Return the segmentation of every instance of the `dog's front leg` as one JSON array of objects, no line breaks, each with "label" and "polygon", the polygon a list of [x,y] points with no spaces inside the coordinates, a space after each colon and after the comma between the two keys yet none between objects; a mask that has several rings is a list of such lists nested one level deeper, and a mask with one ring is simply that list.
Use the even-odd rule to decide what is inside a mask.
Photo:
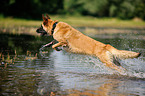
[{"label": "dog's front leg", "polygon": [[60,42],[52,46],[52,48],[57,51],[63,50],[58,48],[58,47],[63,45],[67,43],[61,42]]},{"label": "dog's front leg", "polygon": [[53,41],[47,44],[43,45],[43,47],[51,47],[51,46],[58,41],[54,40]]}]

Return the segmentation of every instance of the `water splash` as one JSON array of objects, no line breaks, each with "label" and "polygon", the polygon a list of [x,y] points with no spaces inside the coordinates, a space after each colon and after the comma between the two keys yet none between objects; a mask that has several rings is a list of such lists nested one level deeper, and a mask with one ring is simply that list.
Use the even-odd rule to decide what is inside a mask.
[{"label": "water splash", "polygon": [[120,62],[123,67],[128,70],[121,72],[119,72],[115,70],[113,70],[107,67],[101,62],[100,62],[98,58],[92,56],[84,55],[69,53],[65,51],[64,50],[60,52],[54,51],[53,50],[50,54],[48,51],[48,47],[47,50],[45,49],[47,45],[45,45],[40,48],[40,53],[42,57],[47,58],[53,58],[54,66],[55,64],[55,69],[61,70],[69,72],[80,72],[85,73],[102,74],[107,74],[111,75],[116,74],[131,77],[141,78],[145,78],[145,61],[142,59],[145,57],[141,57],[137,59],[131,59],[121,60]]},{"label": "water splash", "polygon": [[43,45],[42,46],[39,50],[40,55],[43,57],[48,58],[47,54],[48,52],[48,48],[45,52],[45,48],[46,48],[50,47],[53,43],[53,41],[47,44]]},{"label": "water splash", "polygon": [[126,75],[130,77],[144,78],[145,78],[145,61],[142,60],[143,57],[138,58],[130,59],[122,60],[121,63],[127,70],[125,73],[119,73],[122,75]]}]

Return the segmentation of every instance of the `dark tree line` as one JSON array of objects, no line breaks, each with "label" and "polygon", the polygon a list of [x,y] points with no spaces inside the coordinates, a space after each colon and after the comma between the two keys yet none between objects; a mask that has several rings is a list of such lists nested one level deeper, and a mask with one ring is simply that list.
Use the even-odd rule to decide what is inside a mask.
[{"label": "dark tree line", "polygon": [[62,13],[60,12],[63,8],[63,3],[62,1],[64,0],[1,0],[0,3],[0,13],[6,16],[12,16],[20,18],[35,19],[40,19],[40,18],[43,13],[55,14]]},{"label": "dark tree line", "polygon": [[77,15],[75,14],[84,15],[89,15],[99,17],[115,17],[123,19],[131,19],[135,17],[138,17],[144,20],[145,20],[145,0],[1,0],[0,3],[0,13],[6,16],[10,16],[22,18],[35,19],[40,19],[41,15],[41,14],[45,13],[54,14],[66,14]]},{"label": "dark tree line", "polygon": [[64,9],[68,11],[66,12],[74,13],[78,13],[84,15],[90,15],[100,17],[117,17],[123,19],[130,19],[136,17],[137,17],[141,18],[145,20],[145,0],[65,0],[65,2]]}]

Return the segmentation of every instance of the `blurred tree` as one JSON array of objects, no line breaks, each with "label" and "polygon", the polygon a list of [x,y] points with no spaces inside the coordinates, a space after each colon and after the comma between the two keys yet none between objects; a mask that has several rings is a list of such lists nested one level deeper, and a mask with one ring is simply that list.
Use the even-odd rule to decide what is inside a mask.
[{"label": "blurred tree", "polygon": [[123,19],[131,19],[135,17],[137,17],[141,18],[145,20],[145,0],[90,0],[92,1],[88,0],[22,0],[24,1],[18,0],[1,0],[0,3],[0,14],[3,14],[7,16],[11,16],[25,18],[34,19],[41,18],[41,14],[45,13],[52,14],[71,14],[77,15],[75,14],[84,15],[88,15],[100,17],[117,17]]},{"label": "blurred tree", "polygon": [[130,19],[136,17],[137,17],[141,18],[145,20],[145,9],[144,11],[145,7],[145,1],[143,0],[109,0],[109,16],[112,17],[118,17],[122,19]]},{"label": "blurred tree", "polygon": [[64,0],[64,6],[65,10],[71,14],[75,14],[78,13],[83,15],[87,15],[100,16],[104,16],[108,14],[106,12],[107,8],[108,0],[90,0],[92,1],[88,0]]},{"label": "blurred tree", "polygon": [[[133,18],[134,15],[134,11],[135,11],[135,6],[132,5],[131,2],[129,2],[129,0],[128,1],[126,0],[120,4],[119,10],[118,10],[117,17],[120,17],[121,19],[130,19],[130,18]],[[131,0],[130,1],[131,1]]]},{"label": "blurred tree", "polygon": [[6,5],[2,5],[2,9],[3,8],[0,12],[6,15],[11,16],[30,19],[35,19],[39,18],[40,20],[41,14],[45,13],[54,14],[59,13],[63,8],[63,0],[22,0],[24,1],[18,0],[3,0],[3,3]]},{"label": "blurred tree", "polygon": [[117,11],[117,6],[116,6],[113,4],[112,4],[109,9],[109,15],[110,17],[114,17]]},{"label": "blurred tree", "polygon": [[7,11],[10,4],[9,5],[10,0],[0,0],[0,13],[3,14]]},{"label": "blurred tree", "polygon": [[64,4],[63,2],[64,6],[64,13],[67,14],[82,14],[80,13],[84,10],[81,8],[81,4],[76,3],[79,1],[77,0],[64,0]]},{"label": "blurred tree", "polygon": [[134,17],[138,17],[143,19],[144,21],[145,19],[145,0],[135,0],[135,2],[133,2],[135,7],[134,16]]}]

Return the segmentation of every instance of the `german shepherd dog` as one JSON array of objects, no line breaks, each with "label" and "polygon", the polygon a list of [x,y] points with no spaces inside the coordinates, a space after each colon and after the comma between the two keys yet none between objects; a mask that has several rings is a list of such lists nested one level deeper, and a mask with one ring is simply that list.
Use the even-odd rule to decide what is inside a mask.
[{"label": "german shepherd dog", "polygon": [[64,46],[68,46],[70,52],[85,54],[92,55],[98,57],[102,63],[106,65],[106,66],[116,70],[120,72],[121,72],[124,70],[125,70],[120,64],[118,60],[119,59],[137,58],[138,57],[142,54],[130,51],[123,50],[119,50],[108,44],[104,44],[89,37],[83,34],[66,23],[62,22],[58,22],[57,20],[53,21],[47,14],[46,17],[43,14],[42,16],[43,20],[42,24],[40,28],[36,30],[37,32],[42,34],[43,35],[47,34],[52,35],[55,40],[59,42],[55,44],[54,45],[54,41],[50,43],[49,47],[50,46],[52,45],[52,48],[57,51],[61,51],[56,47]]}]

